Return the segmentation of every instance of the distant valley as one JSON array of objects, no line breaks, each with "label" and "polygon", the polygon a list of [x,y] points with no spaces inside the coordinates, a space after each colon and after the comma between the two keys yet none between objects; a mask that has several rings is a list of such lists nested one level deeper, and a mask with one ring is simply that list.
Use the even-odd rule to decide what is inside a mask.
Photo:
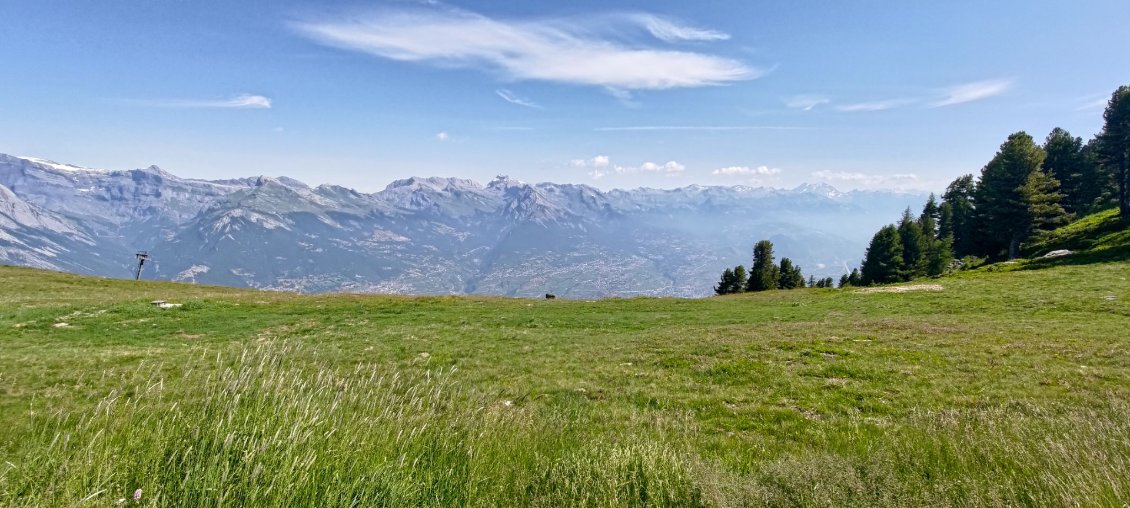
[{"label": "distant valley", "polygon": [[108,171],[0,154],[0,263],[112,277],[132,277],[135,251],[149,252],[144,278],[306,292],[338,291],[411,294],[481,294],[532,297],[549,292],[565,298],[652,296],[708,296],[722,268],[749,263],[751,245],[761,238],[773,241],[779,256],[789,257],[805,269],[805,275],[836,276],[857,265],[873,230],[895,219],[906,206],[920,207],[924,195],[879,191],[840,192],[826,185],[805,185],[792,189],[690,186],[672,190],[648,189],[602,191],[582,184],[526,183],[502,177],[486,184],[456,178],[410,178],[393,182],[380,192],[368,194],[333,185],[313,187],[289,178],[258,177],[213,181],[180,178],[155,166],[125,171]]}]

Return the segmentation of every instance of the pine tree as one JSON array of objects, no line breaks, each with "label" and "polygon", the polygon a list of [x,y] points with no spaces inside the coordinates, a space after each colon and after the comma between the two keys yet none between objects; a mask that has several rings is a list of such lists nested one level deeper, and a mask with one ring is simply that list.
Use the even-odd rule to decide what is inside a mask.
[{"label": "pine tree", "polygon": [[1055,178],[1041,170],[1037,170],[1030,175],[1020,191],[1028,207],[1028,224],[1031,232],[1054,229],[1069,222],[1070,218],[1060,203],[1061,197],[1058,191],[1059,183]]},{"label": "pine tree", "polygon": [[[939,234],[943,237],[953,235],[954,256],[961,257],[977,253],[977,231],[975,225],[975,219],[976,213],[973,202],[976,188],[972,175],[963,175],[950,183],[943,195],[943,201],[939,225]],[[949,219],[945,220],[948,213]]]},{"label": "pine tree", "polygon": [[1087,193],[1095,197],[1090,204],[1088,212],[1093,212],[1116,206],[1118,202],[1117,194],[1118,194],[1114,171],[1102,163],[1101,150],[1102,140],[1097,136],[1089,141],[1083,148],[1083,156],[1087,162],[1087,167],[1093,171],[1093,179],[1084,181],[1088,188]]},{"label": "pine tree", "polygon": [[814,275],[810,275],[809,279],[808,280],[807,287],[816,287],[816,280]]},{"label": "pine tree", "polygon": [[953,261],[954,256],[953,251],[953,235],[948,235],[940,239],[934,239],[927,252],[926,261],[926,275],[933,277],[942,275],[948,270]]},{"label": "pine tree", "polygon": [[938,232],[938,226],[941,216],[941,210],[934,194],[931,193],[926,204],[924,206],[921,214],[919,215],[918,222],[923,234],[932,239],[937,238]]},{"label": "pine tree", "polygon": [[774,264],[773,246],[772,242],[765,240],[761,240],[754,246],[753,253],[753,262],[751,266],[747,287],[749,291],[761,291],[778,288],[779,279],[779,268]]},{"label": "pine tree", "polygon": [[721,275],[719,283],[714,288],[715,295],[722,295],[731,294],[734,280],[734,273],[732,269],[726,268]]},{"label": "pine tree", "polygon": [[1117,191],[1117,200],[1121,217],[1130,219],[1130,86],[1121,86],[1113,94],[1104,113],[1104,125],[1098,137],[1101,141],[1099,153],[1101,162],[1114,174]]},{"label": "pine tree", "polygon": [[902,242],[897,229],[894,225],[887,225],[880,229],[873,237],[866,252],[860,276],[861,285],[867,285],[898,282],[904,280],[905,273],[902,268],[904,263],[902,248]]},{"label": "pine tree", "polygon": [[1040,170],[1044,157],[1043,151],[1026,132],[1019,132],[1011,134],[991,161],[983,168],[975,197],[977,221],[983,232],[980,251],[993,257],[1005,253],[1010,260],[1018,256],[1020,244],[1029,235],[1031,222],[1029,207],[1021,191],[1032,173]]},{"label": "pine tree", "polygon": [[1060,182],[1060,191],[1063,197],[1062,203],[1066,211],[1078,215],[1090,214],[1103,191],[1103,187],[1109,183],[1101,172],[1097,161],[1083,143],[1081,138],[1072,136],[1068,131],[1057,127],[1048,136],[1043,147],[1046,154],[1042,169]]},{"label": "pine tree", "polygon": [[853,268],[849,276],[848,280],[849,286],[863,286],[861,271],[857,268]]},{"label": "pine tree", "polygon": [[834,288],[834,281],[832,277],[827,277],[822,280],[823,284],[823,287],[828,288]]},{"label": "pine tree", "polygon": [[743,265],[739,265],[733,269],[734,277],[731,293],[740,293],[745,291],[748,283],[748,274],[745,267]]},{"label": "pine tree", "polygon": [[779,272],[778,289],[794,289],[804,287],[804,279],[799,266],[794,265],[789,258],[782,258],[780,263]]},{"label": "pine tree", "polygon": [[850,275],[845,273],[840,276],[838,287],[842,288],[850,285]]},{"label": "pine tree", "polygon": [[902,246],[903,262],[902,269],[906,281],[926,274],[926,261],[927,241],[920,225],[912,216],[909,208],[905,210],[898,226],[898,232]]}]

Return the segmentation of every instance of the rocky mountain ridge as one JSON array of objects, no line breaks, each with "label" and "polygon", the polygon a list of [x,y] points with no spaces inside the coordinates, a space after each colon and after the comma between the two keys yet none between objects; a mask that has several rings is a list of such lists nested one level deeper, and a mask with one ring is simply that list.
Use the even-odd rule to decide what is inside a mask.
[{"label": "rocky mountain ridge", "polygon": [[180,178],[155,166],[127,171],[96,170],[44,160],[0,154],[0,262],[115,277],[130,277],[134,251],[149,251],[146,277],[296,291],[348,291],[425,294],[491,294],[532,297],[547,292],[578,298],[617,296],[706,296],[722,268],[748,262],[750,246],[761,237],[775,241],[779,255],[790,257],[815,275],[836,275],[858,262],[870,231],[894,218],[905,206],[920,204],[923,196],[888,192],[840,192],[824,184],[803,185],[794,189],[693,186],[676,189],[599,190],[582,184],[526,183],[502,176],[484,185],[466,179],[413,177],[392,182],[382,191],[368,194],[333,185],[310,186],[287,177],[258,177],[213,181]]}]

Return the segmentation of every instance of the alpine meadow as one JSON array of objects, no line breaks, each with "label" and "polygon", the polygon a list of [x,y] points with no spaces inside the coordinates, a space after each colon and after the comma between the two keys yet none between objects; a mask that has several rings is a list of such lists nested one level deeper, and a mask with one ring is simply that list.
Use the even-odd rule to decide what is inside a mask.
[{"label": "alpine meadow", "polygon": [[0,110],[0,508],[79,507],[702,508],[759,507],[1130,507],[1130,83],[1126,0],[1066,4],[1042,0],[844,3],[415,0],[122,2],[7,0],[0,7],[0,60],[5,67]]}]

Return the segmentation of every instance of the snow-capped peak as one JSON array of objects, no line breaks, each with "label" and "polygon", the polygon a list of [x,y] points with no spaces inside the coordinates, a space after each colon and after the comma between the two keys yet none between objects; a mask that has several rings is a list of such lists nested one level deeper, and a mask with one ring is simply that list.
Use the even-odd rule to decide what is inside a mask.
[{"label": "snow-capped peak", "polygon": [[797,193],[806,193],[817,194],[829,197],[837,197],[842,195],[842,193],[827,183],[804,183],[792,189],[792,192]]},{"label": "snow-capped peak", "polygon": [[504,190],[511,187],[525,186],[526,182],[511,178],[507,175],[498,175],[495,179],[490,182],[487,187],[493,190]]},{"label": "snow-capped peak", "polygon": [[53,161],[34,157],[20,156],[14,156],[16,158],[58,171],[73,173],[97,173],[101,174],[110,173],[107,170],[88,168],[67,164],[63,164]]}]

